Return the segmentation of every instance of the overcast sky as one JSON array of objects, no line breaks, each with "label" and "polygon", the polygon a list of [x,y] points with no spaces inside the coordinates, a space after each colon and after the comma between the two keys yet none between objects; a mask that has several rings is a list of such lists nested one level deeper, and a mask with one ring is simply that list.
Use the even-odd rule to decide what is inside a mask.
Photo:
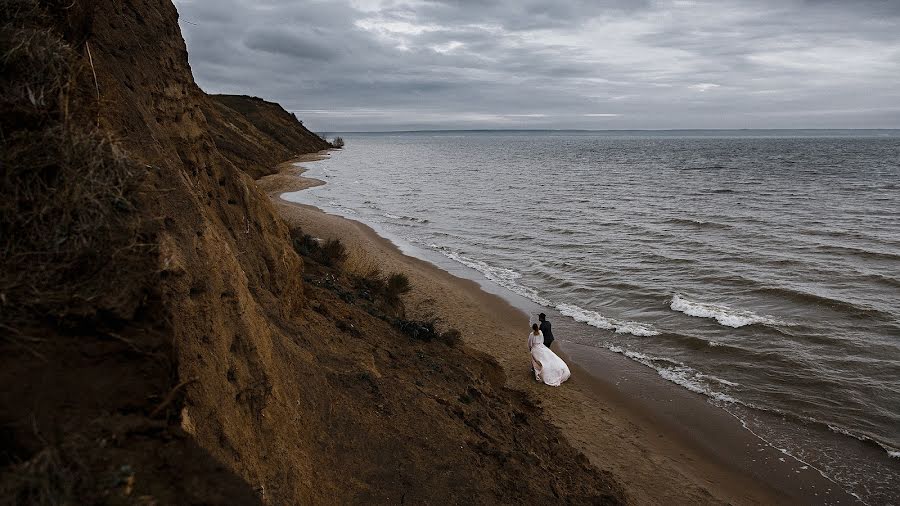
[{"label": "overcast sky", "polygon": [[348,131],[444,128],[575,128],[598,129],[739,128],[900,128],[900,0],[597,0],[400,1],[364,0],[176,0],[195,78],[201,87],[211,93],[251,94],[280,103],[316,131]]}]

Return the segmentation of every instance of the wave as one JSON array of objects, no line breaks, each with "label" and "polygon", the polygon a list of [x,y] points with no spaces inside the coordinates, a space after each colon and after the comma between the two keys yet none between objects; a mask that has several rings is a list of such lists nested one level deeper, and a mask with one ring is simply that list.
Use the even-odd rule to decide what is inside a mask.
[{"label": "wave", "polygon": [[448,258],[473,269],[479,272],[489,280],[505,288],[538,304],[550,307],[553,306],[552,302],[538,294],[536,290],[518,283],[518,280],[522,275],[514,270],[505,268],[492,266],[480,260],[472,259],[466,257],[459,253],[431,243],[430,247],[438,251]]},{"label": "wave", "polygon": [[723,169],[727,168],[723,165],[715,164],[717,165],[703,166],[691,166],[682,168],[682,170],[711,170],[709,169],[717,170]]},{"label": "wave", "polygon": [[[726,393],[731,387],[740,387],[739,383],[700,372],[685,364],[675,360],[663,357],[655,357],[607,343],[606,348],[655,370],[660,377],[693,392],[706,396],[713,400],[723,402],[721,406],[730,414],[738,419],[749,430],[744,420],[727,408],[728,405],[739,406],[797,420],[806,423],[828,428],[833,432],[875,445],[885,451],[888,457],[894,459],[900,458],[900,450],[874,438],[849,431],[815,418],[770,407],[761,406],[740,400]],[[802,462],[799,458],[776,446],[768,443],[774,448]],[[832,479],[819,470],[821,474],[830,480]]]},{"label": "wave", "polygon": [[727,387],[738,385],[736,383],[709,375],[704,374],[678,361],[662,357],[654,357],[638,352],[625,349],[615,345],[607,345],[609,350],[627,357],[657,371],[659,376],[689,390],[722,402],[731,403],[738,403],[738,400],[723,392],[713,389],[708,380],[712,379],[716,383]]},{"label": "wave", "polygon": [[669,218],[664,221],[666,222],[675,224],[706,228],[729,229],[733,228],[732,226],[727,224],[716,222],[685,218]]},{"label": "wave", "polygon": [[399,220],[410,221],[422,224],[430,223],[428,219],[415,217],[405,216],[401,216],[390,213],[383,213],[383,216],[395,220]]},{"label": "wave", "polygon": [[714,319],[721,325],[736,328],[754,324],[775,325],[783,325],[784,323],[766,316],[761,316],[749,311],[736,310],[725,306],[691,301],[676,293],[672,298],[670,305],[671,309],[691,316]]},{"label": "wave", "polygon": [[896,261],[900,260],[900,254],[884,251],[878,251],[856,247],[847,246],[831,245],[826,244],[824,245],[817,245],[813,248],[820,252],[824,252],[849,255],[876,260],[891,261]]},{"label": "wave", "polygon": [[616,333],[647,337],[661,334],[649,325],[631,321],[623,321],[605,317],[594,311],[586,310],[576,305],[564,303],[556,304],[541,295],[534,289],[518,282],[522,274],[511,269],[492,266],[480,260],[469,258],[457,252],[430,243],[430,247],[440,252],[448,258],[473,269],[479,272],[489,280],[533,302],[548,307],[555,307],[562,315],[601,329],[612,330]]},{"label": "wave", "polygon": [[594,311],[584,309],[576,305],[563,303],[556,306],[556,308],[562,315],[567,316],[579,322],[588,324],[597,328],[608,330],[612,330],[617,333],[625,333],[645,337],[658,335],[661,333],[655,330],[649,325],[631,321],[621,321],[606,317]]},{"label": "wave", "polygon": [[808,292],[784,287],[770,286],[763,287],[752,289],[755,293],[778,296],[794,301],[824,306],[839,310],[851,316],[858,317],[874,317],[886,321],[892,321],[891,315],[880,310],[873,308],[859,305],[843,300],[833,298]]},{"label": "wave", "polygon": [[338,202],[333,200],[328,201],[327,205],[341,212],[344,212],[355,215],[360,214],[355,210],[345,206]]},{"label": "wave", "polygon": [[[864,435],[860,435],[839,427],[826,423],[824,424],[833,432],[854,438],[865,443],[875,444],[886,452],[889,458],[895,458],[900,459],[900,450],[892,447],[876,439]],[[824,423],[817,420],[813,421],[819,423]]]}]

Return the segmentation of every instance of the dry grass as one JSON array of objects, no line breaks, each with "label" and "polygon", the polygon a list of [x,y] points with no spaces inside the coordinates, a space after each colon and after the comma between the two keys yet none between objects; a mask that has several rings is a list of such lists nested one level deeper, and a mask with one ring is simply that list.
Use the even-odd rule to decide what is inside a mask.
[{"label": "dry grass", "polygon": [[96,131],[83,132],[60,125],[43,131],[15,133],[3,142],[2,162],[5,168],[0,185],[4,198],[0,205],[0,255],[4,268],[0,276],[0,299],[5,309],[44,313],[57,317],[92,313],[95,305],[103,299],[110,308],[120,305],[118,299],[132,289],[114,284],[139,272],[140,258],[146,256],[148,248],[140,234],[134,199],[142,171],[112,142]]},{"label": "dry grass", "polygon": [[347,258],[344,264],[344,270],[351,276],[365,276],[376,271],[380,272],[380,265],[371,254],[360,248],[352,248],[347,253]]},{"label": "dry grass", "polygon": [[14,466],[7,472],[0,483],[0,494],[11,504],[51,506],[73,504],[75,489],[80,473],[56,447],[47,446],[27,461]]},{"label": "dry grass", "polygon": [[101,312],[127,318],[139,301],[140,278],[153,268],[147,265],[152,248],[141,232],[136,211],[137,191],[145,170],[94,126],[79,125],[73,118],[75,110],[90,109],[73,98],[70,89],[80,63],[75,52],[50,31],[29,28],[42,16],[36,1],[17,0],[4,3],[1,8],[0,47],[4,47],[0,61],[0,138],[2,173],[0,177],[0,264],[0,306],[6,324],[15,327],[17,321],[48,317],[55,320],[91,318]]}]

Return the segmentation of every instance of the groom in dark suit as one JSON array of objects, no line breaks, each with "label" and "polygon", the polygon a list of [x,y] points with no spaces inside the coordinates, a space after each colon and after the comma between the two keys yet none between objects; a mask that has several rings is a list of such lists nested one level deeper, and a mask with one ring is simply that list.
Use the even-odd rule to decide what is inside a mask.
[{"label": "groom in dark suit", "polygon": [[538,318],[540,322],[539,330],[542,332],[544,340],[544,345],[549,349],[554,339],[551,328],[551,323],[546,319],[546,315],[544,313],[540,313]]}]

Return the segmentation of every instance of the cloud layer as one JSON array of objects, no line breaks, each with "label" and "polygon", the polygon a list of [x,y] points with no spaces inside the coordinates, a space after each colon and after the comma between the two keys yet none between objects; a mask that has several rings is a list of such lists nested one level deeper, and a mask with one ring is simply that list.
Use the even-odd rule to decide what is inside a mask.
[{"label": "cloud layer", "polygon": [[341,0],[319,1],[271,0],[176,0],[196,80],[208,92],[250,94],[279,102],[296,113],[314,130],[335,131],[452,128],[576,128],[599,129],[735,128],[900,128],[900,2],[889,0],[697,0],[546,0]]}]

